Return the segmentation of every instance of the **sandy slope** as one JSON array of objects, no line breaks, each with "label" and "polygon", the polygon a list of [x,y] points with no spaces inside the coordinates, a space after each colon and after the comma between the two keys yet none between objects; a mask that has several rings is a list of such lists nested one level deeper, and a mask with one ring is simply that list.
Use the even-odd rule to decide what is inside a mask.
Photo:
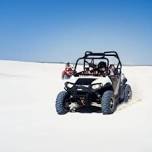
[{"label": "sandy slope", "polygon": [[132,86],[134,95],[132,101],[128,104],[124,104],[118,107],[118,110],[112,115],[107,116],[96,113],[90,114],[70,113],[64,116],[57,115],[55,109],[55,99],[58,92],[62,87],[63,83],[60,78],[60,72],[64,65],[54,64],[26,63],[22,62],[4,61],[0,61],[0,140],[0,151],[3,152],[47,152],[58,152],[62,151],[71,152],[82,151],[93,152],[108,152],[121,151],[126,152],[130,151],[147,152],[152,152],[152,125],[151,112],[152,102],[151,98],[152,90],[152,67],[125,67],[124,71],[128,78],[129,82]]}]

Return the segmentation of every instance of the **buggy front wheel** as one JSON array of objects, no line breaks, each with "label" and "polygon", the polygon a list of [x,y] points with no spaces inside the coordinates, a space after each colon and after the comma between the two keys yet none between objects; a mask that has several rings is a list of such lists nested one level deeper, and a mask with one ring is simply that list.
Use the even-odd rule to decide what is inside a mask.
[{"label": "buggy front wheel", "polygon": [[66,105],[66,102],[69,96],[67,92],[66,91],[62,91],[57,95],[56,102],[56,110],[59,115],[63,115],[67,113],[68,111],[68,110],[65,105]]},{"label": "buggy front wheel", "polygon": [[115,100],[113,96],[113,91],[109,90],[104,92],[101,100],[102,112],[104,114],[112,114],[116,109],[117,105]]}]

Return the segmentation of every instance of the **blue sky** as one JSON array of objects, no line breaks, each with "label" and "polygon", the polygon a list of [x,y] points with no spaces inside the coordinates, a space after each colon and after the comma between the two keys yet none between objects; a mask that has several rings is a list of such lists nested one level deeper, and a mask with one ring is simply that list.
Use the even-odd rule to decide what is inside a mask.
[{"label": "blue sky", "polygon": [[85,50],[99,51],[116,50],[118,51],[124,64],[152,64],[152,0],[47,0],[7,0],[0,0],[0,59],[30,61],[42,61],[46,62],[57,61],[55,62],[62,61],[66,62],[69,61],[73,62],[77,57],[82,56]]}]

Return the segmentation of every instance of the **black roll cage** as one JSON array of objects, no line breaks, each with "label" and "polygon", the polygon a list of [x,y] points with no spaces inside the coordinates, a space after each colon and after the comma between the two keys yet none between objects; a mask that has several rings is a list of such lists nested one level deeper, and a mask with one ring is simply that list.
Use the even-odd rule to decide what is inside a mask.
[{"label": "black roll cage", "polygon": [[84,60],[83,64],[84,70],[85,68],[85,63],[87,62],[86,59],[94,59],[92,60],[97,59],[103,59],[107,61],[108,67],[109,65],[109,59],[107,57],[113,56],[114,57],[118,60],[118,65],[117,63],[116,69],[118,72],[118,74],[121,74],[122,65],[119,57],[117,52],[115,51],[108,51],[101,53],[94,53],[90,51],[86,51],[84,56],[77,59],[75,66],[74,71],[76,71],[76,68],[78,64],[79,60]]}]

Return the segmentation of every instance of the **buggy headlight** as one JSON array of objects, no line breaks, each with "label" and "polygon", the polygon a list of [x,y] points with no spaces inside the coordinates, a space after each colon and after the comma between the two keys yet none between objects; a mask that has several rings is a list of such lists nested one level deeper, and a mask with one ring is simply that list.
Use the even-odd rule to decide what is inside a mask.
[{"label": "buggy headlight", "polygon": [[69,83],[67,85],[68,88],[72,88],[73,86],[73,84]]},{"label": "buggy headlight", "polygon": [[66,81],[65,86],[68,88],[72,88],[73,87],[73,83],[67,82]]},{"label": "buggy headlight", "polygon": [[102,86],[102,84],[100,83],[96,84],[92,84],[91,88],[92,86],[92,89],[96,90],[101,88]]}]

